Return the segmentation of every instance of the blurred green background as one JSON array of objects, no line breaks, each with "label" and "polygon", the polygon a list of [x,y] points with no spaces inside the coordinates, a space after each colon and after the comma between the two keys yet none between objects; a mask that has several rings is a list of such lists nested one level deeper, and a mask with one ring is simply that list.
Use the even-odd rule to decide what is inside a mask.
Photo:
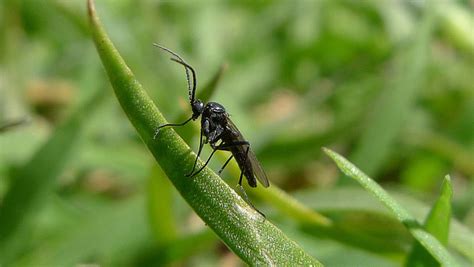
[{"label": "blurred green background", "polygon": [[[340,174],[334,164],[321,153],[321,146],[331,147],[347,157],[390,192],[422,221],[437,195],[444,175],[451,174],[454,189],[453,219],[448,246],[458,260],[468,266],[473,262],[474,196],[474,20],[472,1],[400,1],[322,1],[163,1],[106,0],[96,2],[98,12],[111,38],[132,70],[170,122],[175,122],[183,112],[188,112],[186,81],[182,67],[168,60],[169,56],[151,45],[156,42],[176,51],[198,71],[198,86],[206,84],[225,63],[227,67],[212,100],[223,104],[253,147],[272,183],[334,221],[338,227],[329,230],[300,224],[249,192],[251,198],[267,217],[309,253],[328,266],[401,266],[410,250],[413,240],[406,230],[372,197],[352,181]],[[106,266],[238,266],[243,265],[201,221],[180,197],[158,167],[119,107],[88,33],[85,1],[0,0],[0,183],[0,255],[5,266],[69,266],[81,263],[96,263]],[[188,143],[197,151],[198,132],[194,131]],[[239,180],[225,171],[222,176],[232,186]],[[216,159],[210,164],[216,171],[223,162]],[[11,128],[6,125],[24,119],[22,124]]]}]

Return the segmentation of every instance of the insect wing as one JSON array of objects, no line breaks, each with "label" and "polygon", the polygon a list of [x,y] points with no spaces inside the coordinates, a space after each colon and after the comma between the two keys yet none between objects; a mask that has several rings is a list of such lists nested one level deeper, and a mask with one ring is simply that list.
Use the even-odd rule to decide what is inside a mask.
[{"label": "insect wing", "polygon": [[[264,187],[269,187],[269,182],[265,172],[262,167],[251,148],[249,148],[248,153],[247,155],[251,165],[254,176]],[[233,132],[237,137],[236,139],[240,141],[245,141],[244,137],[243,136],[233,122],[228,118],[228,125]]]},{"label": "insect wing", "polygon": [[252,166],[252,168],[254,175],[261,184],[265,187],[269,187],[269,182],[267,178],[266,174],[261,165],[257,159],[251,148],[250,148],[248,152],[248,156]]}]

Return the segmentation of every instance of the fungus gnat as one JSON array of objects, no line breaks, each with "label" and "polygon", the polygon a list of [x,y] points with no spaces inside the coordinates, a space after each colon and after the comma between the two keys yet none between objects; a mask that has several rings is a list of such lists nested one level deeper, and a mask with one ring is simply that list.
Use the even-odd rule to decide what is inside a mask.
[{"label": "fungus gnat", "polygon": [[[226,161],[218,173],[220,175],[232,158],[235,158],[241,171],[238,184],[247,202],[256,210],[261,214],[250,202],[242,186],[242,179],[245,174],[250,187],[257,187],[257,180],[265,187],[269,187],[269,182],[265,173],[262,167],[251,148],[249,143],[230,119],[228,114],[223,106],[215,102],[209,102],[205,104],[200,100],[195,98],[196,86],[196,74],[193,68],[188,64],[176,53],[167,48],[157,44],[153,45],[169,53],[173,56],[171,60],[184,66],[188,85],[189,99],[193,114],[190,118],[181,123],[173,123],[161,125],[156,129],[155,138],[160,129],[166,127],[183,126],[192,120],[196,120],[201,115],[201,121],[200,140],[198,152],[192,169],[190,173],[185,176],[192,177],[200,172],[205,168],[216,151],[221,150],[226,151],[230,151],[232,154]],[[204,144],[209,143],[213,150],[204,165],[196,171],[196,165]],[[192,73],[192,84],[191,81],[189,71]]]}]

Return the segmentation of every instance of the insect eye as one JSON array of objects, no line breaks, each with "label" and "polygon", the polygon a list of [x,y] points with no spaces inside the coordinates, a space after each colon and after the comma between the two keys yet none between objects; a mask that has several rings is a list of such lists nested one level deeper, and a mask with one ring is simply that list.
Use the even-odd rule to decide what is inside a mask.
[{"label": "insect eye", "polygon": [[203,102],[199,100],[195,100],[192,104],[192,108],[193,112],[196,116],[196,117],[200,115],[200,113],[201,115],[204,109],[204,105]]}]

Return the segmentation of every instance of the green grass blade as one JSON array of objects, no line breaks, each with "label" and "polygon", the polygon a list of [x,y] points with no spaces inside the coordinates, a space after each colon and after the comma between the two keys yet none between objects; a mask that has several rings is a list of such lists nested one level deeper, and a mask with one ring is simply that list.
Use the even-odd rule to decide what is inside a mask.
[{"label": "green grass blade", "polygon": [[[450,224],[451,212],[451,206],[452,190],[450,177],[446,176],[443,183],[441,193],[438,199],[433,206],[425,222],[425,229],[440,241],[443,245],[447,245]],[[408,258],[406,266],[412,267],[415,266],[436,266],[437,264],[436,260],[430,255],[426,249],[417,242],[414,246]]]},{"label": "green grass blade", "polygon": [[332,158],[343,173],[359,182],[363,187],[374,195],[386,206],[393,212],[399,221],[405,225],[415,239],[422,244],[439,263],[443,266],[459,266],[443,245],[438,240],[425,230],[423,228],[412,215],[391,196],[379,185],[345,158],[330,149],[323,148],[324,152],[330,157]]},{"label": "green grass blade", "polygon": [[435,1],[427,1],[423,11],[423,17],[419,27],[419,31],[415,33],[414,43],[411,48],[401,50],[399,56],[400,62],[396,65],[397,70],[394,82],[382,91],[379,99],[373,109],[370,113],[371,115],[359,141],[357,148],[351,157],[352,161],[366,171],[369,175],[373,175],[382,167],[390,153],[392,145],[397,138],[412,109],[412,107],[425,76],[425,71],[428,59],[428,54],[431,35],[434,22],[434,11]]},{"label": "green grass blade", "polygon": [[0,134],[3,132],[10,130],[13,128],[20,126],[28,122],[28,119],[24,118],[20,119],[18,119],[10,121],[4,122],[0,122]]},{"label": "green grass blade", "polygon": [[[306,204],[309,208],[331,214],[345,214],[353,211],[364,214],[374,214],[378,216],[384,216],[394,217],[390,210],[386,209],[380,202],[374,202],[372,196],[366,193],[366,191],[358,187],[347,186],[347,187],[336,188],[328,190],[317,190],[311,189],[296,193],[296,197],[302,202]],[[452,218],[450,224],[449,239],[448,243],[451,249],[462,255],[474,263],[474,251],[472,250],[474,235],[470,229],[454,218]],[[428,216],[430,209],[426,204],[410,195],[401,192],[393,191],[388,192],[419,221],[423,221]],[[395,229],[389,229],[393,223],[383,225],[384,229],[383,235],[385,239],[387,236],[395,236],[396,238],[387,237],[391,240],[383,242],[387,243],[402,239],[404,234]],[[369,223],[364,220],[359,223],[365,228]],[[379,228],[379,226],[371,226],[371,232],[375,228]]]},{"label": "green grass blade", "polygon": [[74,221],[67,224],[62,228],[53,236],[43,241],[18,260],[14,265],[19,267],[42,266],[74,266],[94,258],[96,263],[106,266],[115,266],[106,264],[107,260],[112,260],[121,257],[126,257],[136,248],[142,246],[148,241],[151,234],[146,219],[145,213],[144,200],[142,196],[128,198],[119,204],[114,204],[100,209],[79,214]]},{"label": "green grass blade", "polygon": [[[326,227],[331,226],[332,223],[330,219],[319,213],[309,208],[293,197],[276,186],[273,185],[268,188],[257,187],[252,189],[250,193],[257,196],[271,205],[280,212],[289,216],[289,217],[302,224],[311,224]],[[231,161],[226,169],[235,177],[240,176],[240,169],[235,161]],[[221,152],[218,156],[223,163],[227,159],[228,155],[224,156],[224,158]],[[244,185],[247,190],[251,187]]]},{"label": "green grass blade", "polygon": [[260,189],[255,192],[256,195],[265,200],[277,209],[284,214],[286,214],[297,221],[303,224],[311,224],[318,225],[324,227],[331,226],[332,223],[330,219],[319,213],[311,209],[306,206],[301,202],[297,200],[284,191],[277,187],[273,186],[267,190]]},{"label": "green grass blade", "polygon": [[202,100],[204,102],[208,102],[212,96],[213,96],[221,81],[225,72],[227,71],[228,65],[224,63],[219,68],[216,72],[200,91],[197,94],[197,98]]},{"label": "green grass blade", "polygon": [[165,122],[163,117],[134,76],[117,51],[104,30],[94,8],[93,1],[89,0],[88,7],[91,25],[92,36],[117,97],[124,111],[157,161],[180,193],[193,209],[233,252],[246,262],[253,265],[290,265],[321,266],[319,262],[310,256],[272,224],[263,218],[244,201],[213,172],[206,168],[192,179],[185,177],[186,172],[190,169],[196,156],[178,135],[171,129],[162,130],[155,141],[153,136],[157,126]]},{"label": "green grass blade", "polygon": [[148,179],[148,183],[146,187],[147,193],[148,215],[149,215],[150,225],[153,230],[157,243],[161,244],[176,239],[178,235],[177,222],[173,210],[173,191],[171,184],[164,173],[159,166],[153,166],[150,177]]},{"label": "green grass blade", "polygon": [[428,130],[422,131],[409,131],[406,137],[404,137],[404,141],[409,144],[418,146],[431,152],[442,155],[448,159],[458,169],[466,173],[468,177],[474,178],[474,156],[468,148],[448,138],[440,133]]},{"label": "green grass blade", "polygon": [[15,256],[24,246],[21,240],[28,234],[25,230],[28,225],[30,217],[45,195],[53,190],[56,179],[63,169],[68,161],[81,134],[81,130],[85,122],[98,105],[98,101],[102,99],[102,91],[95,95],[75,112],[66,122],[55,131],[49,139],[18,172],[14,174],[13,181],[0,207],[0,263],[7,261]]},{"label": "green grass blade", "polygon": [[[190,256],[206,250],[212,249],[212,246],[216,244],[218,240],[214,233],[208,229],[203,229],[203,230],[183,236],[165,244],[161,247],[150,262],[151,262],[153,266],[169,266],[179,261],[187,258]],[[142,267],[143,265],[140,263]]]}]

